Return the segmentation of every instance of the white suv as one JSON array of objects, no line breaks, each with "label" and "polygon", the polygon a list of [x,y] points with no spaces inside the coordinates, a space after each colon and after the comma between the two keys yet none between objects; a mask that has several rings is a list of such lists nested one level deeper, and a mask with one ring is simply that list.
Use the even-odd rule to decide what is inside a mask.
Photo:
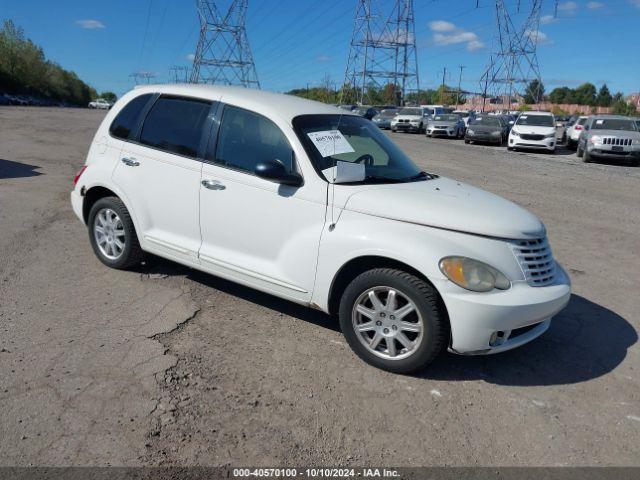
[{"label": "white suv", "polygon": [[552,318],[570,299],[570,280],[553,258],[542,222],[517,205],[482,190],[421,170],[370,121],[327,105],[284,95],[235,87],[164,85],[140,87],[124,96],[106,116],[91,145],[86,163],[76,177],[71,200],[76,215],[86,224],[95,254],[106,265],[115,268],[135,267],[145,251],[337,316],[348,343],[364,361],[394,372],[410,372],[425,366],[444,348],[463,354],[495,353],[519,346],[546,332]]},{"label": "white suv", "polygon": [[93,101],[88,104],[88,108],[92,109],[96,109],[109,110],[112,106],[112,104],[107,101],[107,100],[100,98]]},{"label": "white suv", "polygon": [[509,134],[508,141],[508,150],[527,149],[542,149],[554,154],[556,145],[556,123],[553,114],[547,112],[529,111],[521,113],[518,117]]}]

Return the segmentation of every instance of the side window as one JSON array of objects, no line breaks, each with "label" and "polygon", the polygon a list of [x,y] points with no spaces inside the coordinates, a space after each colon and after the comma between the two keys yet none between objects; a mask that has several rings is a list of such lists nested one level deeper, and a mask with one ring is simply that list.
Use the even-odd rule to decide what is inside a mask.
[{"label": "side window", "polygon": [[118,114],[112,123],[109,130],[112,136],[125,140],[130,138],[136,125],[140,114],[153,94],[146,94],[137,97],[130,101]]},{"label": "side window", "polygon": [[270,120],[258,114],[240,108],[226,105],[224,109],[223,117],[218,136],[216,153],[207,155],[207,159],[217,164],[244,171],[253,172],[257,163],[277,159],[281,161],[289,171],[295,170],[292,149],[283,132]]},{"label": "side window", "polygon": [[149,112],[144,122],[140,137],[140,143],[172,153],[190,157],[197,157],[199,146],[203,131],[203,126],[207,118],[211,106],[210,102],[201,100],[170,97],[163,96],[158,99]]}]

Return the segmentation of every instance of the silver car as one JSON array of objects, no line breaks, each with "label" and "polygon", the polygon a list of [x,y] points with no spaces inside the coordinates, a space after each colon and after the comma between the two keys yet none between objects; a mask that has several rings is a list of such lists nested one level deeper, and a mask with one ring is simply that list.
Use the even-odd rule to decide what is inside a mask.
[{"label": "silver car", "polygon": [[465,132],[465,123],[460,114],[436,114],[429,118],[427,124],[426,133],[428,137],[443,136],[454,138],[460,138],[464,136]]},{"label": "silver car", "polygon": [[613,115],[596,115],[589,118],[578,141],[577,156],[582,157],[584,162],[590,162],[597,159],[604,159],[616,161],[630,161],[636,165],[640,165],[640,134],[637,123],[633,118]]}]

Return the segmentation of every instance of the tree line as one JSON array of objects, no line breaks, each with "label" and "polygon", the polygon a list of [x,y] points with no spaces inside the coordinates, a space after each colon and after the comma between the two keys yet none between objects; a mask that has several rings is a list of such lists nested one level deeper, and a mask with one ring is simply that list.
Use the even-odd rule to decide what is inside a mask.
[{"label": "tree line", "polygon": [[[0,93],[33,95],[33,96],[71,104],[85,106],[98,96],[96,90],[80,79],[75,72],[64,69],[56,63],[47,59],[41,47],[37,45],[25,36],[23,29],[17,26],[10,20],[5,20],[0,29]],[[109,92],[104,92],[109,95],[114,95]]]}]

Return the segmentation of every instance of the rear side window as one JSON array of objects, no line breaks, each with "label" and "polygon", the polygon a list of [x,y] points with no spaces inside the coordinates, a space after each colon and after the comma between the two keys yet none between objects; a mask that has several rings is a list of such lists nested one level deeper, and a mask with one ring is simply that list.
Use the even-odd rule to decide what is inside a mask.
[{"label": "rear side window", "polygon": [[217,164],[248,172],[253,172],[257,163],[279,159],[289,171],[294,171],[293,151],[283,132],[270,120],[263,116],[244,109],[226,105],[224,111],[219,133],[215,158],[207,158]]},{"label": "rear side window", "polygon": [[109,130],[112,136],[125,140],[130,139],[136,126],[140,114],[153,94],[146,94],[137,97],[130,101],[118,114],[112,123]]},{"label": "rear side window", "polygon": [[140,137],[140,143],[172,153],[195,158],[197,156],[204,125],[211,107],[211,103],[203,100],[168,97],[160,97],[153,106],[145,120]]}]

